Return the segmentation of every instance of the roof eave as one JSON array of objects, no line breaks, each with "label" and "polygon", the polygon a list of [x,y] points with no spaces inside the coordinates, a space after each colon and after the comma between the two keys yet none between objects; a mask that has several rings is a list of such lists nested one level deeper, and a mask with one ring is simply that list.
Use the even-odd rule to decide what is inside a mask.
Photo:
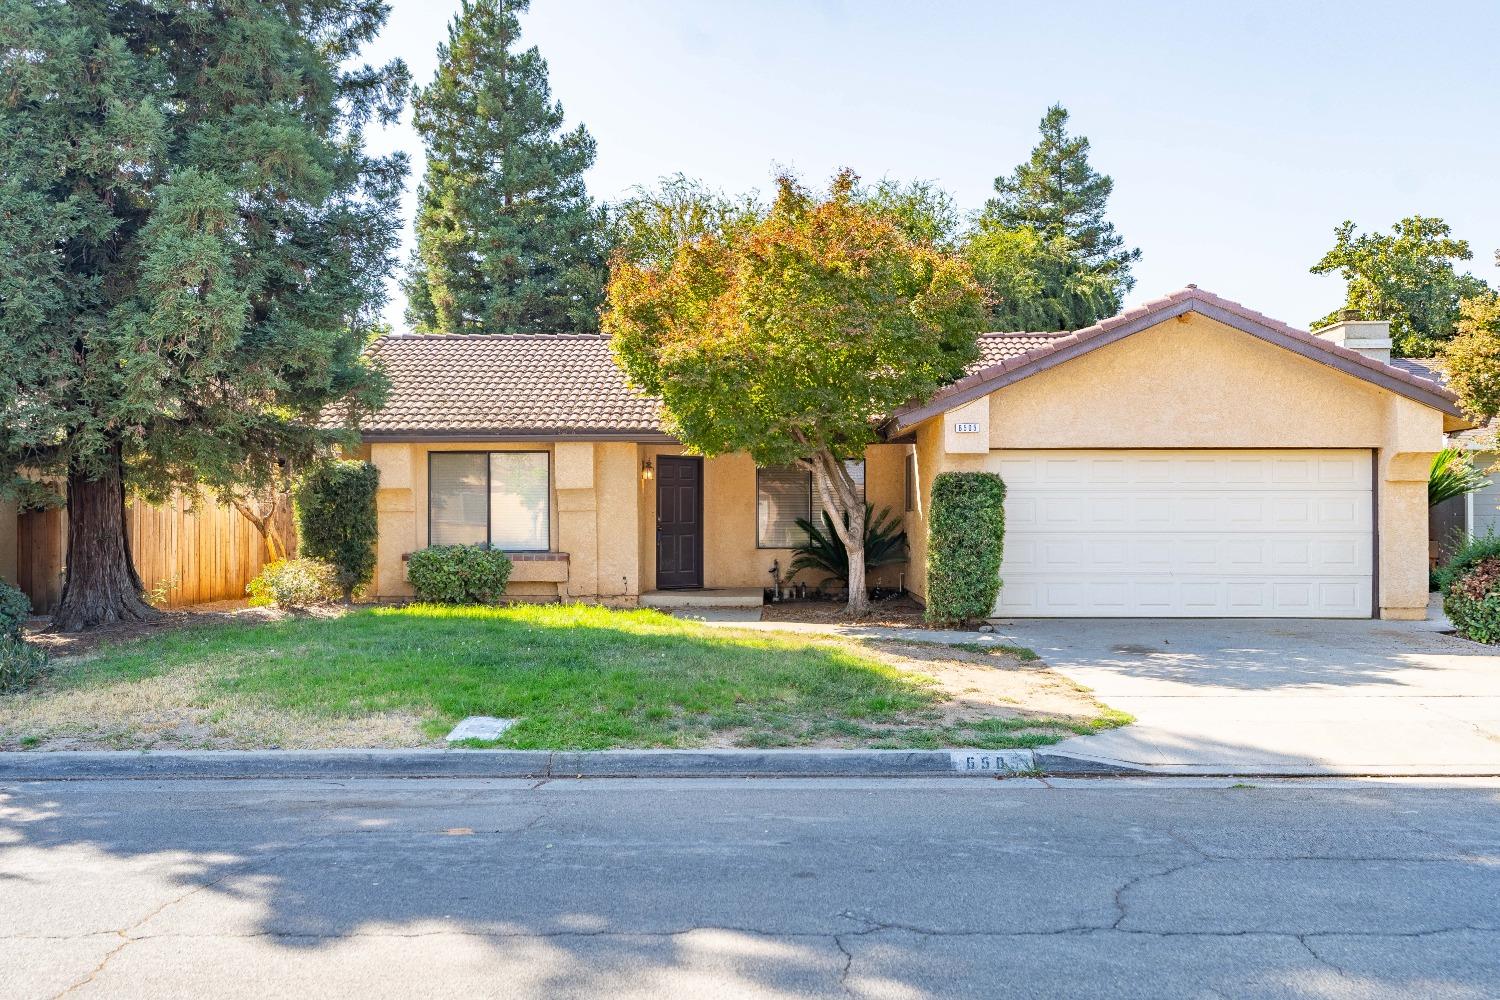
[{"label": "roof eave", "polygon": [[890,433],[903,433],[942,413],[1163,322],[1195,312],[1244,333],[1288,349],[1298,355],[1422,403],[1448,415],[1464,419],[1455,397],[1434,383],[1431,390],[1412,383],[1421,380],[1380,363],[1332,345],[1311,342],[1197,296],[1178,299],[1087,336],[1073,335],[1059,339],[1058,343],[1006,360],[953,383],[924,403],[898,411],[891,417]]}]

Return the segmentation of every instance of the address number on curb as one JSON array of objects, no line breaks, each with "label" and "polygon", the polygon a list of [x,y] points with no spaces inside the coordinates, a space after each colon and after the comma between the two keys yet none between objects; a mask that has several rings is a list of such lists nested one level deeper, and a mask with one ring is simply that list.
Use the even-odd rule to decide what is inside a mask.
[{"label": "address number on curb", "polygon": [[992,753],[956,751],[952,753],[953,771],[976,773],[1013,773],[1018,771],[1029,770],[1034,766],[1034,761],[1030,753],[1026,751]]}]

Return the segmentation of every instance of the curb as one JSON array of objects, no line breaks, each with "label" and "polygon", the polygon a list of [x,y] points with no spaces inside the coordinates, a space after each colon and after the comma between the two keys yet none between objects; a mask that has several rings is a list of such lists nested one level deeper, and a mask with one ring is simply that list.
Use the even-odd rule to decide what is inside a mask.
[{"label": "curb", "polygon": [[402,778],[775,777],[997,777],[1041,774],[1073,775],[1148,774],[1151,770],[1063,754],[1017,750],[656,750],[543,751],[453,749],[449,750],[211,751],[100,751],[0,752],[0,781],[103,780],[115,779]]}]

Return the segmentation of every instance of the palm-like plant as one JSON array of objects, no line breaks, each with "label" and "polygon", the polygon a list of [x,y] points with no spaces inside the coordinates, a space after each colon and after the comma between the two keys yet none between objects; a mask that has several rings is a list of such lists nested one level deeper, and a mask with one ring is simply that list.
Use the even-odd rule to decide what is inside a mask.
[{"label": "palm-like plant", "polygon": [[[794,550],[794,558],[790,566],[789,575],[804,569],[824,571],[827,579],[848,583],[848,554],[828,514],[823,511],[820,526],[807,519],[798,519],[795,523],[807,533],[808,542]],[[878,517],[872,515],[872,506],[866,503],[864,548],[866,569],[905,561],[907,554],[907,536],[889,507],[883,508]]]},{"label": "palm-like plant", "polygon": [[1476,492],[1488,485],[1488,476],[1474,467],[1468,454],[1456,448],[1448,447],[1437,453],[1430,467],[1428,487],[1429,507],[1447,500]]}]

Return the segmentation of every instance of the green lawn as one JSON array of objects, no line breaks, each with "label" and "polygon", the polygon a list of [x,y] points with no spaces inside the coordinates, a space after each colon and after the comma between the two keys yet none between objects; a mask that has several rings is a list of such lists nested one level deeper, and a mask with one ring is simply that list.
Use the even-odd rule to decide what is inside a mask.
[{"label": "green lawn", "polygon": [[[821,742],[892,746],[1033,746],[1129,721],[1086,698],[1087,710],[1053,718],[1021,717],[1006,708],[992,718],[956,720],[941,710],[951,696],[933,677],[901,666],[888,655],[850,643],[713,628],[647,611],[613,611],[593,606],[526,605],[501,608],[415,606],[359,610],[339,618],[295,618],[266,623],[202,626],[107,648],[87,659],[63,662],[39,690],[0,703],[0,745],[42,746],[68,736],[90,745],[308,745],[373,745],[431,742],[468,714],[520,718],[498,745],[519,748],[599,748],[616,746],[799,745]],[[370,735],[374,721],[408,727],[408,735]]]}]

